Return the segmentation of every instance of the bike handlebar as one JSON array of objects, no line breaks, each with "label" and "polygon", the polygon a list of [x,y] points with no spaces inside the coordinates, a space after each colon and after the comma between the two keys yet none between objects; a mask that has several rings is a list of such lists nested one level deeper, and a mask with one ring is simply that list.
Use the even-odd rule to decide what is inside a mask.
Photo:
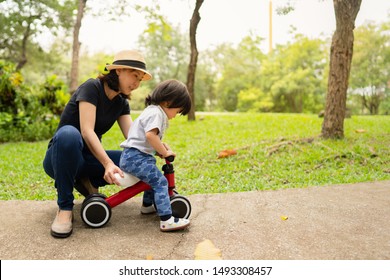
[{"label": "bike handlebar", "polygon": [[165,159],[170,162],[173,162],[175,158],[172,154],[171,156],[166,157]]}]

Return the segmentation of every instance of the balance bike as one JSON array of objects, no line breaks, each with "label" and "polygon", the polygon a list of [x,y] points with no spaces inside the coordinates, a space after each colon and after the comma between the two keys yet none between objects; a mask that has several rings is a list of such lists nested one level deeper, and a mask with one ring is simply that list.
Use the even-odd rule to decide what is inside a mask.
[{"label": "balance bike", "polygon": [[[141,181],[133,175],[124,172],[125,175],[123,179],[118,173],[117,178],[121,186],[126,188],[108,197],[103,194],[98,193],[96,194],[92,194],[85,198],[81,207],[81,217],[84,223],[93,228],[99,228],[107,224],[111,217],[111,209],[140,193],[151,189],[151,186]],[[179,218],[188,218],[191,213],[191,205],[188,199],[178,194],[175,189],[174,169],[172,163],[175,157],[171,156],[165,159],[166,163],[163,165],[162,169],[168,182],[168,190],[173,216]]]}]

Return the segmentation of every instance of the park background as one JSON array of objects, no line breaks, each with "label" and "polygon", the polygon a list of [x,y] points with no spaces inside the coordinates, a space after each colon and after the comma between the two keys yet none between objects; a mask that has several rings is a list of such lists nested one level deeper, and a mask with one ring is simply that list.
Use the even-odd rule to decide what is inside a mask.
[{"label": "park background", "polygon": [[[322,118],[327,90],[331,37],[335,27],[335,20],[320,15],[332,15],[332,1],[274,1],[274,43],[270,49],[267,35],[269,1],[240,1],[240,9],[223,2],[206,0],[200,10],[201,18],[197,32],[199,51],[194,92],[195,98],[196,121],[188,122],[184,117],[174,120],[165,138],[180,156],[175,164],[181,191],[185,193],[226,192],[329,185],[327,184],[388,180],[390,176],[390,118],[389,64],[390,58],[389,1],[363,1],[356,22],[353,58],[346,104],[345,135],[341,140],[320,138]],[[85,17],[80,29],[80,47],[77,84],[104,71],[105,63],[111,63],[116,51],[130,47],[141,50],[145,54],[148,68],[155,77],[133,93],[131,104],[134,119],[142,108],[144,98],[158,82],[170,78],[186,81],[190,52],[188,28],[195,1],[120,1],[109,3],[101,1],[40,1],[7,0],[0,2],[1,19],[0,56],[0,156],[1,160],[0,199],[55,199],[55,191],[52,180],[45,175],[41,164],[48,141],[56,128],[61,113],[73,90],[71,82],[72,46],[78,2],[85,2]],[[118,149],[122,139],[118,130],[114,129],[102,139],[106,149]],[[224,150],[233,151],[231,157],[220,156]],[[117,187],[112,186],[104,189],[108,194]],[[247,18],[255,26],[245,23]],[[254,23],[257,13],[259,21]]]}]

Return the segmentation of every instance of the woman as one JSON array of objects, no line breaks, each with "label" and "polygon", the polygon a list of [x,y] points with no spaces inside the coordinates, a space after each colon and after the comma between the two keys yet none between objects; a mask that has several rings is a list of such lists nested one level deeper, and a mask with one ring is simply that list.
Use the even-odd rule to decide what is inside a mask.
[{"label": "woman", "polygon": [[118,168],[121,151],[105,151],[101,142],[102,136],[117,122],[125,138],[132,123],[128,101],[133,90],[137,89],[142,81],[150,80],[152,76],[146,69],[145,61],[143,55],[136,51],[126,50],[118,53],[114,58],[114,62],[106,67],[109,73],[100,76],[96,79],[90,79],[81,85],[72,96],[65,108],[56,132],[49,144],[43,164],[45,172],[54,179],[58,197],[57,203],[59,207],[54,221],[51,227],[51,234],[55,237],[64,238],[72,235],[73,205],[73,187],[85,196],[98,191],[98,187],[110,184],[118,183],[114,174],[118,173],[122,176],[123,172]]}]

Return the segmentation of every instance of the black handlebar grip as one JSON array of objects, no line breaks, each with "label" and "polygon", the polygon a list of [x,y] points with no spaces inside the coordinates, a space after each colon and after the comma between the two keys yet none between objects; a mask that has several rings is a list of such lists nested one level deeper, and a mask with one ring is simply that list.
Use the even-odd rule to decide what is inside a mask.
[{"label": "black handlebar grip", "polygon": [[172,154],[171,156],[166,157],[165,159],[170,162],[173,162],[175,158]]}]

